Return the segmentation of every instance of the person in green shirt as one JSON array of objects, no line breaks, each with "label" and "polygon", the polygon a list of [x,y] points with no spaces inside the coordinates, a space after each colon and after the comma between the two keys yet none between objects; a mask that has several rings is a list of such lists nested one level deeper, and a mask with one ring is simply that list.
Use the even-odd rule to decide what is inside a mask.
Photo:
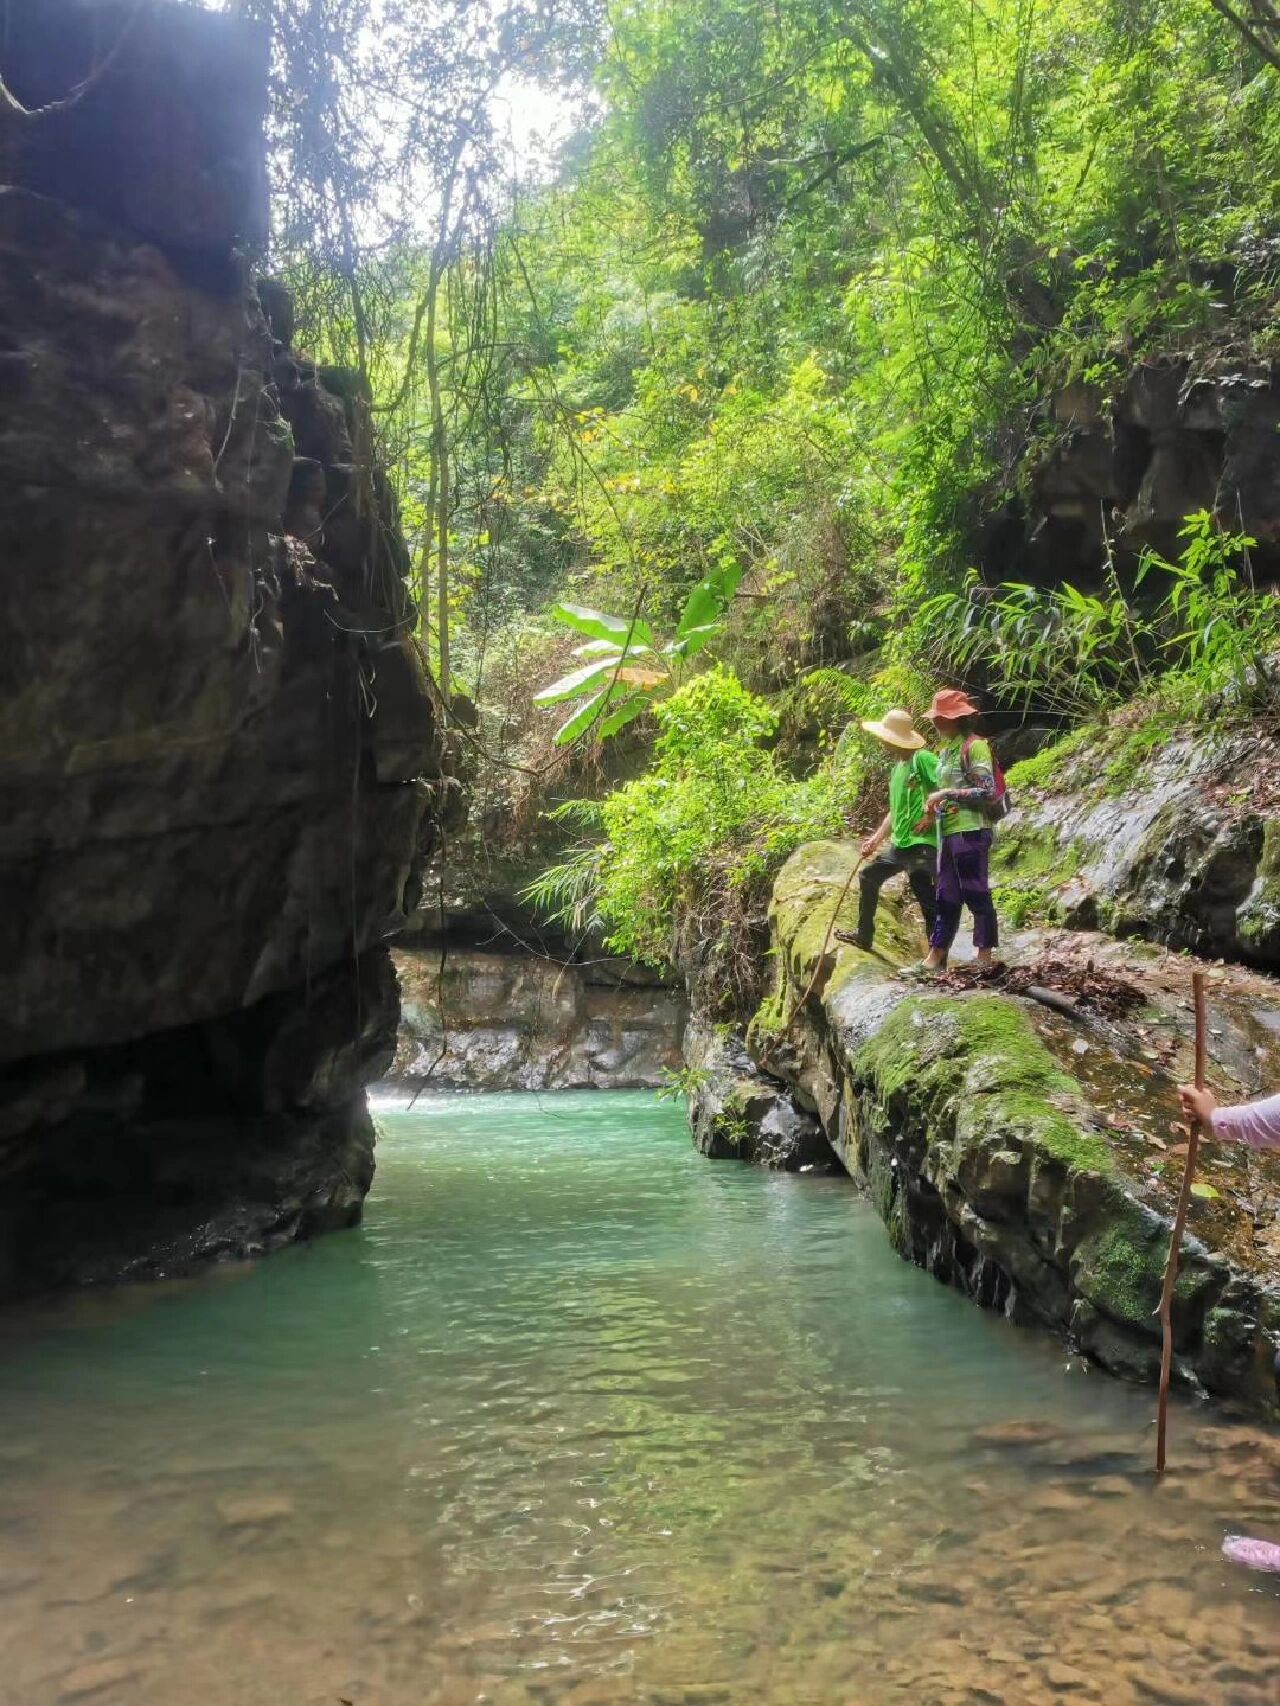
[{"label": "person in green shirt", "polygon": [[878,897],[885,882],[904,872],[924,916],[927,935],[932,933],[936,918],[935,895],[938,831],[932,819],[923,829],[927,798],[938,788],[938,765],[907,711],[893,708],[879,720],[864,720],[860,726],[890,749],[899,758],[890,775],[888,813],[875,831],[862,842],[860,851],[867,862],[860,873],[860,908],[856,944],[869,951],[873,948]]}]

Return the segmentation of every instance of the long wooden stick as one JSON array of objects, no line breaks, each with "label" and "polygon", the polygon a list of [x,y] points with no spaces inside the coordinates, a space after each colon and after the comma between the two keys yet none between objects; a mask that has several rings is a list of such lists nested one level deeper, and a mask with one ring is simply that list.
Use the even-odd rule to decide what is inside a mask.
[{"label": "long wooden stick", "polygon": [[[1162,1324],[1162,1356],[1158,1399],[1156,1473],[1163,1474],[1166,1462],[1167,1405],[1173,1353],[1172,1304],[1177,1276],[1180,1250],[1197,1160],[1202,1125],[1194,1119],[1188,1125],[1188,1148],[1158,1313]],[[1192,977],[1195,1018],[1195,1086],[1204,1089],[1206,1066],[1206,1022],[1204,973],[1196,971]]]},{"label": "long wooden stick", "polygon": [[855,879],[866,860],[866,855],[860,853],[849,874],[837,899],[826,930],[821,948],[810,979],[803,993],[798,996],[784,1025],[782,1035],[789,1033],[800,1012],[806,1005],[816,986],[824,962],[828,952],[838,917]]}]

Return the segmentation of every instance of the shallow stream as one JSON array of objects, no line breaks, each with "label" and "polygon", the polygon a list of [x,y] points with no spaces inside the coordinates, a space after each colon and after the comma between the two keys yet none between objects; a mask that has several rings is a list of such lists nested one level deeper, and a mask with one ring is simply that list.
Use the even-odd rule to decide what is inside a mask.
[{"label": "shallow stream", "polygon": [[895,1257],[873,1212],[843,1179],[770,1175],[694,1154],[680,1112],[643,1094],[428,1098],[380,1109],[379,1172],[363,1229],[193,1283],[80,1298],[0,1319],[0,1699],[8,1706],[474,1706],[617,1706],[871,1706],[1086,1700],[1273,1706],[1280,1697],[1280,1582],[1222,1562],[1225,1532],[1280,1536],[1280,1437],[1182,1404],[1171,1415],[1172,1472],[1158,1489],[1150,1478],[1153,1396],[1072,1365],[1061,1346],[982,1313]]}]

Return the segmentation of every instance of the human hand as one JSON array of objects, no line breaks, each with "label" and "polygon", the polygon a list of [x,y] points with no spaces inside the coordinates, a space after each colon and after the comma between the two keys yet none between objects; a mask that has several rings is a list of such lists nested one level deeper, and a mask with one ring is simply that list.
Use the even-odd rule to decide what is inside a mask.
[{"label": "human hand", "polygon": [[925,799],[925,809],[927,818],[935,816],[946,807],[948,803],[945,795],[941,792],[933,792]]},{"label": "human hand", "polygon": [[860,844],[860,854],[864,859],[869,858],[876,852],[880,844],[879,834],[873,833],[862,840]]},{"label": "human hand", "polygon": [[1181,1085],[1178,1090],[1179,1097],[1184,1117],[1189,1121],[1199,1122],[1207,1128],[1211,1127],[1212,1115],[1218,1105],[1217,1099],[1210,1090],[1198,1088],[1192,1085]]}]

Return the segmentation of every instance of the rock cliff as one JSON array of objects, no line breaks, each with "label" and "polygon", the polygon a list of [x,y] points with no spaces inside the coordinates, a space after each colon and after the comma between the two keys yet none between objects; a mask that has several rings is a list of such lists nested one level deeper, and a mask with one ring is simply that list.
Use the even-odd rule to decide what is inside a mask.
[{"label": "rock cliff", "polygon": [[384,940],[414,906],[443,770],[433,692],[413,646],[406,557],[393,501],[371,453],[370,410],[358,380],[294,354],[288,293],[255,282],[242,250],[261,236],[266,40],[244,24],[188,8],[46,0],[11,9],[0,58],[6,82],[29,107],[89,84],[64,110],[6,123],[0,160],[0,602],[8,640],[0,667],[0,937],[0,1290],[181,1269],[212,1254],[243,1254],[357,1218],[373,1167],[363,1085],[391,1060],[398,995]]},{"label": "rock cliff", "polygon": [[390,1077],[397,1083],[443,1089],[517,1090],[662,1088],[679,1068],[685,1005],[682,994],[652,973],[623,961],[542,957],[531,951],[500,952],[446,943],[444,948],[400,947],[394,955],[403,997],[400,1036]]},{"label": "rock cliff", "polygon": [[1179,531],[1187,514],[1201,508],[1216,512],[1225,525],[1256,537],[1255,571],[1263,582],[1280,578],[1280,461],[1274,452],[1280,417],[1280,367],[1271,362],[1239,360],[1235,352],[1205,350],[1198,358],[1170,357],[1139,362],[1110,398],[1086,382],[1068,386],[1044,400],[1033,453],[1024,457],[1021,472],[1025,496],[993,518],[976,546],[987,579],[1101,585],[1109,557],[1125,572],[1146,547],[1177,557]]}]

